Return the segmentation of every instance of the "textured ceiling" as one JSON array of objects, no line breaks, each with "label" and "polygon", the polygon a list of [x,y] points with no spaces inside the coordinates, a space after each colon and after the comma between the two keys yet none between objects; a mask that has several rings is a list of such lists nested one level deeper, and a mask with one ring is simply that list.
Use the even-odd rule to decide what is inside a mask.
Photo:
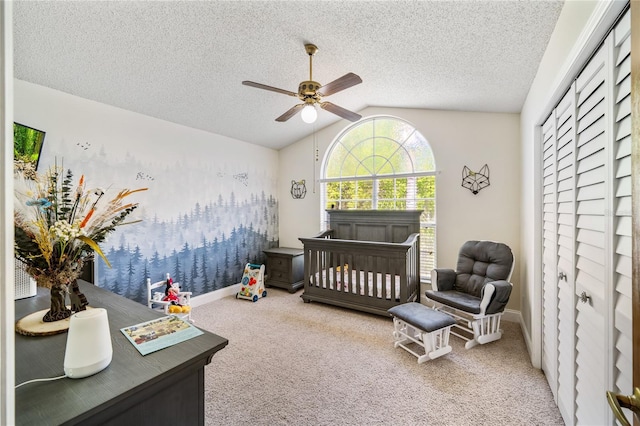
[{"label": "textured ceiling", "polygon": [[[286,146],[313,132],[313,125],[306,124],[297,116],[282,124],[273,120],[298,102],[296,98],[241,85],[245,79],[296,92],[298,83],[309,78],[309,62],[303,43],[312,42],[320,48],[313,61],[313,77],[323,85],[351,71],[361,76],[363,83],[324,99],[356,112],[368,106],[503,112],[519,112],[562,8],[563,1],[339,1],[171,1],[165,2],[143,1],[20,1],[14,3],[14,77],[71,94],[176,123],[276,149]],[[321,128],[341,118],[321,109],[315,128]]]}]

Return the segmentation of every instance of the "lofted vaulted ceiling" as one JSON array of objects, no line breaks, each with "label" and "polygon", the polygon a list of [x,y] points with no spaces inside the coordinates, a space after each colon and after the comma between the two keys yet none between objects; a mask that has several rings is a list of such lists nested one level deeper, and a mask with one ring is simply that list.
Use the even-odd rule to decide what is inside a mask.
[{"label": "lofted vaulted ceiling", "polygon": [[355,112],[370,106],[500,112],[520,111],[562,7],[563,1],[360,1],[19,1],[14,3],[14,73],[17,78],[77,96],[198,129],[277,149],[288,145],[341,118],[321,109],[315,125],[304,124],[298,115],[283,124],[274,120],[298,102],[296,98],[241,85],[245,79],[296,92],[299,83],[309,78],[309,61],[303,44],[314,43],[319,49],[313,60],[313,78],[323,85],[351,71],[361,77],[363,83],[331,96],[330,101]]}]

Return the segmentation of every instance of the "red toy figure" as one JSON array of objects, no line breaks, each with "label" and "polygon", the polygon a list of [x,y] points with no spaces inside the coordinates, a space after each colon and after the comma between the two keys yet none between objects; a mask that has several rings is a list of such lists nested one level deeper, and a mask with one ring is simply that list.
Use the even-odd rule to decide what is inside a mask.
[{"label": "red toy figure", "polygon": [[172,278],[167,278],[167,281],[165,291],[165,297],[161,300],[165,301],[169,301],[173,303],[171,304],[179,305],[180,307],[178,292],[179,294],[179,289],[178,287],[173,285],[173,281]]}]

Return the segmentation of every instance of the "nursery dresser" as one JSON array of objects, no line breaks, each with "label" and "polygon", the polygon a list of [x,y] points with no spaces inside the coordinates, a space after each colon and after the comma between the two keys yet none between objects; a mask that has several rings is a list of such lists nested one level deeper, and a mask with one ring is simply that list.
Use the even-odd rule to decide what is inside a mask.
[{"label": "nursery dresser", "polygon": [[[203,330],[204,334],[170,347],[142,356],[122,334],[121,328],[164,316],[147,307],[83,281],[79,281],[80,288],[87,298],[91,307],[101,307],[107,310],[112,341],[113,357],[110,366],[95,375],[79,379],[66,378],[54,381],[30,383],[15,389],[16,425],[69,425],[73,424],[100,425],[204,425],[204,367],[212,361],[213,355],[228,344],[227,339]],[[32,379],[56,377],[64,374],[63,365],[67,333],[52,336],[32,337],[15,334],[15,383],[19,384]],[[50,302],[49,289],[38,288],[36,297],[15,301],[15,319],[49,307]]]},{"label": "nursery dresser", "polygon": [[273,286],[287,289],[291,293],[293,293],[303,286],[304,263],[303,250],[295,248],[280,247],[265,250],[263,251],[267,257],[266,266],[266,280],[265,284],[268,286]]}]

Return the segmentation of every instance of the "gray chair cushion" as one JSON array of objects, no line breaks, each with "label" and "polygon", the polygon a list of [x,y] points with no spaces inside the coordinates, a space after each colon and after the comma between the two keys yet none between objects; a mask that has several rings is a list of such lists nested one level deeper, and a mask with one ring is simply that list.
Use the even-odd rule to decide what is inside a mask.
[{"label": "gray chair cushion", "polygon": [[417,328],[426,332],[432,332],[448,326],[452,326],[456,322],[454,318],[444,313],[432,309],[426,306],[416,302],[407,303],[395,306],[389,309],[388,312],[395,317],[399,318]]},{"label": "gray chair cushion", "polygon": [[513,262],[513,255],[510,248],[506,244],[490,241],[467,241],[460,249],[456,271],[457,275],[454,290],[479,298],[481,297],[482,288],[487,282],[501,280],[508,280],[511,273]]},{"label": "gray chair cushion", "polygon": [[426,290],[426,296],[430,299],[472,314],[480,314],[480,307],[481,299],[463,292],[455,291],[438,291]]}]

